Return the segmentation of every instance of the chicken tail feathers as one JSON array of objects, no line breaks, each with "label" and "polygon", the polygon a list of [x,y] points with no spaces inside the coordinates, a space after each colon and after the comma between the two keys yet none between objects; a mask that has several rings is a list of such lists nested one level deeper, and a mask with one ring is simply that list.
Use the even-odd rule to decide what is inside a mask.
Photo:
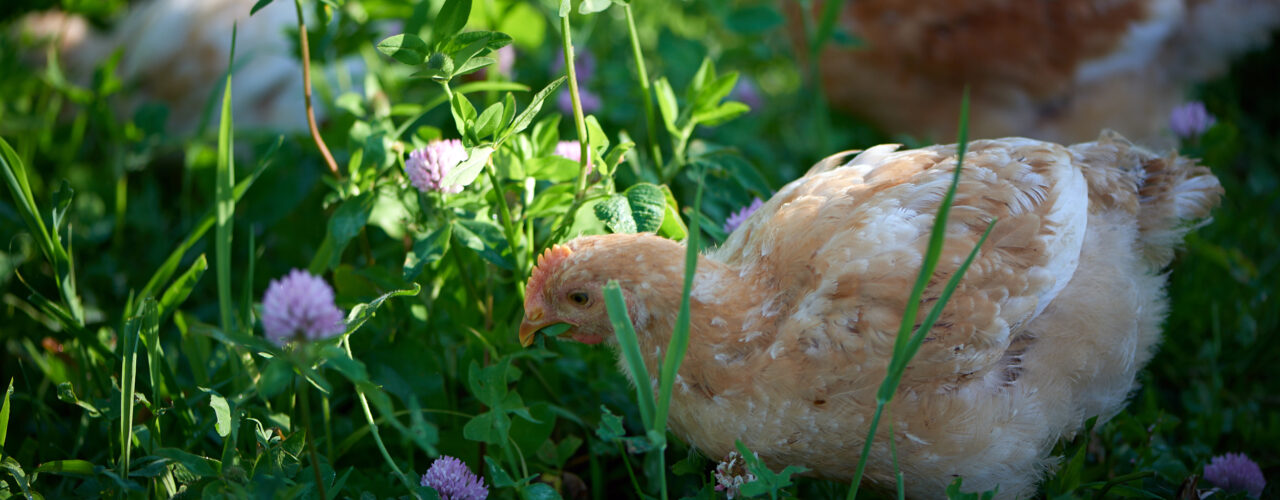
[{"label": "chicken tail feathers", "polygon": [[1143,179],[1139,192],[1139,225],[1145,260],[1155,268],[1163,268],[1172,260],[1174,250],[1181,242],[1186,233],[1209,222],[1210,211],[1219,204],[1223,190],[1218,180],[1208,168],[1198,164],[1194,159],[1183,157],[1172,152],[1163,157],[1151,155],[1142,161]]},{"label": "chicken tail feathers", "polygon": [[1134,145],[1116,132],[1107,130],[1094,142],[1074,145],[1070,148],[1088,183],[1091,206],[1103,210],[1124,210],[1137,215],[1143,258],[1152,269],[1158,270],[1168,265],[1186,233],[1209,222],[1209,213],[1219,202],[1223,192],[1218,180],[1208,168],[1197,164],[1194,159],[1179,156],[1174,152],[1161,156]]}]

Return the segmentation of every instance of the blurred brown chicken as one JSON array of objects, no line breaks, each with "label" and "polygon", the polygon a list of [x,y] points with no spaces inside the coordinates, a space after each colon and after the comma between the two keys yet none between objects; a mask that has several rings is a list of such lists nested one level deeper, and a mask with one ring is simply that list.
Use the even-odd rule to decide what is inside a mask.
[{"label": "blurred brown chicken", "polygon": [[861,0],[843,3],[838,24],[861,45],[853,48],[828,43],[818,62],[825,91],[835,106],[870,119],[891,133],[906,133],[932,140],[955,138],[959,102],[965,85],[970,85],[972,102],[971,137],[1023,136],[1063,143],[1091,140],[1100,129],[1111,128],[1140,143],[1161,143],[1171,110],[1183,101],[1190,86],[1224,72],[1232,56],[1264,45],[1280,22],[1280,2],[1271,0],[923,0]]},{"label": "blurred brown chicken", "polygon": [[168,107],[170,133],[187,134],[199,128],[207,103],[219,104],[231,48],[232,28],[236,26],[236,64],[233,80],[233,115],[238,127],[293,131],[306,129],[301,64],[287,30],[298,26],[293,1],[277,0],[250,17],[255,0],[152,0],[135,4],[109,31],[93,31],[84,19],[53,10],[29,16],[20,24],[25,36],[54,41],[64,70],[73,81],[87,85],[95,69],[118,49],[122,54],[116,72],[130,90],[123,95],[122,111],[129,112],[146,102],[161,103]]},{"label": "blurred brown chicken", "polygon": [[[1088,416],[1110,417],[1119,411],[1140,369],[1152,354],[1167,305],[1164,270],[1182,236],[1217,204],[1222,190],[1209,170],[1176,155],[1157,156],[1107,132],[1097,141],[1068,147],[1022,138],[975,141],[969,146],[938,266],[923,299],[926,311],[992,220],[999,220],[910,365],[887,412],[910,498],[941,498],[946,485],[960,475],[967,490],[1000,489],[1000,498],[1026,498],[1057,459],[1049,454],[1058,439],[1074,435]],[[670,430],[712,458],[724,457],[739,439],[774,469],[798,464],[825,478],[849,481],[857,464],[907,300],[921,264],[936,211],[953,175],[958,151],[954,145],[902,151],[891,145],[873,147],[847,162],[828,160],[783,188],[734,231],[723,245],[700,257],[691,295],[691,337],[671,400]],[[684,245],[649,233],[581,237],[544,253],[528,282],[521,341],[529,345],[538,329],[562,322],[571,326],[562,336],[586,343],[615,342],[600,288],[611,279],[621,285],[649,374],[657,373],[677,315],[682,286]],[[881,425],[865,476],[869,485],[885,488],[894,484],[887,425]]]}]

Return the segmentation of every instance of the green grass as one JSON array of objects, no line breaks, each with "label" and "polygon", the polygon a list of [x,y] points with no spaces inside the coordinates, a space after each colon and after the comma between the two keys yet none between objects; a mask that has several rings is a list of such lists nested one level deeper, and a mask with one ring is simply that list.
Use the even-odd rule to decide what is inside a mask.
[{"label": "green grass", "polygon": [[[664,431],[666,409],[687,332],[674,334],[659,375],[659,397],[631,387],[609,351],[563,342],[522,349],[516,338],[529,271],[540,250],[578,234],[645,230],[687,241],[684,324],[696,252],[721,239],[720,223],[735,209],[776,189],[831,152],[887,142],[895,133],[827,109],[811,80],[815,66],[799,66],[773,2],[580,2],[564,17],[556,2],[450,0],[442,11],[385,0],[350,0],[338,8],[302,1],[309,25],[317,108],[327,111],[318,131],[343,171],[334,176],[308,131],[256,131],[230,115],[223,86],[206,103],[218,129],[181,136],[158,124],[156,104],[135,110],[120,106],[140,89],[114,75],[115,63],[103,63],[96,78],[78,80],[28,66],[23,43],[0,43],[0,165],[6,188],[0,198],[0,380],[12,381],[0,414],[0,497],[38,493],[46,497],[258,496],[431,497],[418,478],[442,454],[458,457],[491,485],[491,498],[622,497],[715,498],[709,461]],[[1193,232],[1171,270],[1165,338],[1125,412],[1058,447],[1066,464],[1042,485],[1045,498],[1169,498],[1215,454],[1247,452],[1270,478],[1280,477],[1280,398],[1270,361],[1280,355],[1279,255],[1280,103],[1270,76],[1280,69],[1280,50],[1274,48],[1244,57],[1228,75],[1191,90],[1220,120],[1201,140],[1181,146],[1213,169],[1228,192],[1212,223]],[[295,268],[311,269],[332,284],[349,329],[337,338],[285,350],[264,340],[257,319],[268,282]],[[473,158],[448,179],[468,185],[460,194],[418,193],[402,174],[408,152],[437,137],[461,138]],[[749,492],[779,498],[884,497],[747,461],[761,479]],[[922,333],[905,326],[879,400],[884,405]],[[508,42],[517,49],[514,74],[466,74]],[[835,39],[830,7],[808,23],[807,39],[819,45]],[[748,75],[767,97],[748,113],[731,89]],[[552,155],[558,140],[580,140],[578,163]],[[341,57],[362,61],[366,74],[333,77]],[[122,3],[78,8],[102,23]],[[623,348],[624,364],[647,381],[637,353]],[[388,38],[387,20],[399,21],[410,37]],[[571,91],[571,109],[557,109],[557,92]],[[594,72],[571,56],[595,53]],[[588,91],[602,98],[601,109],[586,109]]]}]

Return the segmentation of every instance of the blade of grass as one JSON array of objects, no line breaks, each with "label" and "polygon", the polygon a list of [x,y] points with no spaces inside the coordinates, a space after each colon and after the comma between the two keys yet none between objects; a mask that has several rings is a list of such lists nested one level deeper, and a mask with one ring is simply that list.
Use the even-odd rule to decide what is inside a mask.
[{"label": "blade of grass", "polygon": [[663,164],[661,150],[658,140],[651,85],[646,69],[632,10],[630,3],[624,3],[623,7],[628,25],[628,30],[637,74],[637,78],[642,96],[646,123],[653,164],[658,168]]},{"label": "blade of grass", "polygon": [[[235,209],[234,186],[233,128],[231,107],[232,91],[232,74],[229,70],[226,79],[220,116],[215,181],[215,192],[217,221],[215,237],[215,261],[221,329],[225,332],[232,332],[233,308],[231,289],[231,249],[234,209]],[[236,28],[233,24],[229,68],[234,62],[236,39]]]},{"label": "blade of grass", "polygon": [[144,331],[148,331],[158,328],[158,317],[157,304],[154,299],[144,299],[137,315],[128,319],[124,328],[124,337],[122,341],[121,404],[120,423],[121,455],[117,472],[123,477],[127,477],[130,469],[130,461],[135,393],[138,343]]},{"label": "blade of grass", "polygon": [[663,363],[660,376],[660,386],[655,425],[661,426],[655,430],[661,433],[665,431],[666,423],[674,381],[688,346],[690,323],[690,296],[695,276],[699,251],[700,231],[696,230],[699,224],[701,199],[704,184],[702,173],[706,170],[700,170],[690,222],[691,229],[686,240],[686,249],[684,278],[679,312]]},{"label": "blade of grass", "polygon": [[50,232],[41,216],[30,187],[23,161],[4,139],[0,138],[0,162],[8,189],[21,216],[45,257],[54,268],[58,289],[71,317],[78,326],[84,326],[83,309],[76,293],[76,283],[74,277],[74,264],[57,234]]},{"label": "blade of grass", "polygon": [[967,145],[969,104],[967,88],[961,103],[957,161],[950,186],[942,201],[935,218],[922,268],[907,302],[887,371],[877,393],[877,403],[847,499],[852,500],[856,498],[877,428],[885,408],[892,399],[908,363],[918,350],[926,334],[931,328],[995,224],[993,220],[966,259],[948,281],[941,295],[929,313],[913,334],[912,330],[924,290],[936,268],[945,239],[946,221],[957,189]]},{"label": "blade of grass", "polygon": [[641,416],[646,429],[651,429],[654,421],[655,405],[648,373],[641,354],[636,333],[631,320],[619,285],[616,280],[610,280],[603,289],[608,314],[625,361],[635,383]]},{"label": "blade of grass", "polygon": [[4,396],[3,404],[0,407],[0,459],[4,459],[3,447],[6,441],[7,435],[7,429],[10,412],[10,397],[13,391],[13,380],[11,378]]},{"label": "blade of grass", "polygon": [[[130,304],[135,309],[143,297],[154,296],[159,287],[170,279],[185,255],[207,232],[215,224],[217,217],[217,208],[213,207],[202,216],[188,235],[170,254],[155,272],[137,295],[138,299]],[[239,201],[253,184],[271,164],[275,154],[284,141],[282,135],[264,154],[259,167],[248,177],[240,181],[235,187],[233,195],[233,203]]]}]

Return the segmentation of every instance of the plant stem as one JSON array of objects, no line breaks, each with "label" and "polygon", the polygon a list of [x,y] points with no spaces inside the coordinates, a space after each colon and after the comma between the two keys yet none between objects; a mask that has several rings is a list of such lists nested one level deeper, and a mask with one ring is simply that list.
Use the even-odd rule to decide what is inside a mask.
[{"label": "plant stem", "polygon": [[331,153],[319,132],[312,102],[312,92],[309,47],[307,31],[302,9],[301,0],[295,0],[295,5],[298,21],[300,46],[303,77],[305,106],[308,124],[311,135],[332,174],[339,180],[343,178]]},{"label": "plant stem", "polygon": [[[504,233],[507,239],[512,258],[516,260],[516,269],[523,269],[520,262],[522,256],[518,251],[518,237],[521,233],[515,222],[505,197],[505,193],[499,181],[491,155],[486,163],[485,171],[492,185],[501,216]],[[522,303],[524,299],[524,273],[517,273],[518,292]]]},{"label": "plant stem", "polygon": [[[357,386],[357,394],[360,401],[363,412],[377,447],[385,460],[405,486],[410,492],[414,491],[412,483],[408,479],[395,463],[382,440],[373,416],[370,409],[367,399],[363,392]],[[340,343],[342,344],[348,356],[354,359],[349,343],[349,336],[343,338]],[[414,494],[415,498],[418,496]]]},{"label": "plant stem", "polygon": [[585,125],[585,119],[582,110],[574,60],[575,55],[571,39],[570,27],[568,16],[561,17],[562,43],[570,90],[576,130],[580,145],[580,167],[575,190],[575,201],[581,201],[585,196],[587,176],[587,162],[590,160],[588,138]]},{"label": "plant stem", "polygon": [[652,92],[634,20],[631,4],[623,4],[628,25],[629,35],[639,83],[642,95],[649,144],[654,166],[659,167],[663,164],[663,160],[657,136],[657,131],[652,100]]},{"label": "plant stem", "polygon": [[314,474],[315,482],[319,497],[323,500],[327,500],[327,496],[325,490],[322,477],[319,466],[318,455],[314,446],[315,435],[313,434],[310,414],[309,393],[310,391],[305,381],[299,379],[301,412],[306,436],[306,443]]}]

